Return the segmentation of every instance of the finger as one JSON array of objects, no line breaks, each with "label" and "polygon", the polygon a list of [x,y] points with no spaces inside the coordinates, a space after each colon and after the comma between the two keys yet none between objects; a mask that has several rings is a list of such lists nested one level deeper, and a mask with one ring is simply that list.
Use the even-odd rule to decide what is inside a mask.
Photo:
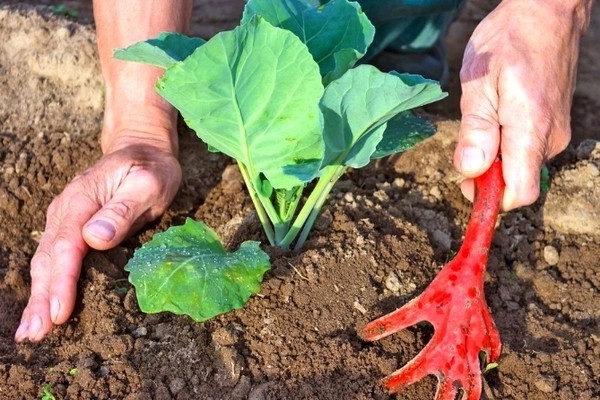
[{"label": "finger", "polygon": [[[546,157],[535,153],[539,146],[523,143],[522,137],[532,137],[524,133],[518,134],[519,139],[515,140],[515,134],[511,132],[511,129],[503,128],[502,143],[503,171],[503,176],[505,181],[505,185],[504,193],[501,205],[501,211],[506,212],[516,208],[532,204],[539,197],[540,189],[540,169]],[[473,178],[468,178],[463,181],[460,186],[462,194],[473,203],[475,194],[475,186]]]},{"label": "finger", "polygon": [[517,69],[513,70],[508,69],[503,87],[505,87],[500,106],[501,112],[500,116],[503,123],[501,148],[503,160],[503,169],[506,186],[502,205],[502,209],[506,211],[519,207],[529,205],[536,201],[540,192],[540,173],[543,163],[566,148],[570,139],[570,129],[567,123],[558,122],[547,101],[547,97],[537,89],[535,85],[529,84],[519,77],[525,76],[525,71]]},{"label": "finger", "polygon": [[114,194],[102,208],[94,214],[84,228],[83,235],[86,242],[90,247],[100,250],[112,248],[124,240],[134,229],[138,229],[145,223],[157,217],[166,209],[176,191],[164,189],[164,192],[174,192],[166,196],[161,192],[162,184],[159,177],[145,169],[131,170],[126,180],[123,181]]},{"label": "finger", "polygon": [[549,157],[563,150],[566,146],[556,146],[562,150],[550,152],[545,138],[541,138],[535,133],[529,133],[520,128],[506,128],[503,132],[502,144],[503,164],[503,170],[506,187],[502,204],[502,210],[507,211],[534,203],[540,195],[540,175],[543,164]]},{"label": "finger", "polygon": [[469,201],[474,202],[475,192],[475,186],[474,179],[470,178],[463,180],[460,185],[460,188],[462,193]]},{"label": "finger", "polygon": [[496,157],[499,149],[500,139],[500,129],[497,112],[497,93],[488,80],[488,76],[478,71],[483,67],[466,63],[461,72],[462,89],[461,106],[462,115],[457,144],[454,154],[454,164],[458,171],[466,177],[472,178],[480,175],[488,169]]},{"label": "finger", "polygon": [[[48,210],[46,227],[35,254],[31,262],[31,274],[32,282],[30,299],[22,317],[21,323],[15,335],[17,341],[28,339],[35,342],[41,340],[51,329],[54,324],[60,324],[66,321],[72,312],[75,302],[77,281],[79,276],[82,261],[88,248],[81,235],[82,227],[97,208],[94,202],[89,199],[78,195],[79,191],[77,184],[65,190],[51,205]],[[76,199],[78,207],[71,207]]]},{"label": "finger", "polygon": [[534,145],[531,140],[533,139],[529,134],[521,132],[519,135],[520,139],[516,141],[517,129],[505,128],[503,135],[502,151],[503,153],[503,173],[506,186],[505,189],[501,207],[505,212],[515,208],[532,204],[539,197],[540,189],[540,170],[545,157],[539,150],[539,145]]}]

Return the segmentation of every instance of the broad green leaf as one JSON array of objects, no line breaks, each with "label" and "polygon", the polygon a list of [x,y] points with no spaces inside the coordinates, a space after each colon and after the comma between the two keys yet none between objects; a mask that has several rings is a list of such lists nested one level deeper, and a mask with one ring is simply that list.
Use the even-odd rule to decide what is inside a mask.
[{"label": "broad green leaf", "polygon": [[193,53],[194,50],[204,44],[205,40],[198,38],[192,38],[178,33],[162,32],[156,38],[136,43],[124,49],[116,49],[114,53],[114,57],[121,60],[140,62],[160,67],[167,69],[175,63],[183,60]]},{"label": "broad green leaf", "polygon": [[395,116],[386,123],[386,127],[381,140],[378,144],[375,152],[371,155],[371,159],[381,158],[389,155],[408,150],[421,141],[433,135],[436,131],[435,126],[427,120],[419,117],[408,111]]},{"label": "broad green leaf", "polygon": [[209,146],[236,159],[245,166],[253,182],[259,182],[262,173],[275,189],[291,189],[313,179],[316,175],[323,158],[322,117],[318,103],[324,92],[318,67],[302,42],[292,33],[273,26],[259,18],[255,18],[234,30],[218,34],[182,62],[170,67],[157,84],[157,90],[165,99],[178,108],[188,124]]},{"label": "broad green leaf", "polygon": [[359,169],[368,163],[383,138],[387,122],[397,114],[444,98],[446,93],[442,92],[438,83],[415,75],[388,73],[384,73],[369,65],[362,65],[350,70],[339,79],[327,86],[321,104],[325,125],[323,134],[326,148],[323,166],[339,164]]},{"label": "broad green leaf", "polygon": [[270,267],[269,256],[259,248],[259,242],[245,241],[236,252],[228,253],[221,244],[215,232],[202,223],[188,218],[184,225],[171,228],[164,232],[154,235],[153,239],[137,250],[124,269],[130,272],[129,280],[136,288],[136,293],[141,310],[147,313],[154,313],[166,311],[188,315],[196,321],[200,322],[231,310],[241,308],[251,295],[259,291],[263,275]]},{"label": "broad green leaf", "polygon": [[360,59],[366,52],[374,37],[375,29],[361,9],[357,2],[345,0],[332,0],[321,6],[307,0],[248,0],[241,23],[246,23],[256,16],[260,16],[273,25],[290,31],[297,35],[306,45],[318,64],[322,75],[326,84],[340,77]]}]

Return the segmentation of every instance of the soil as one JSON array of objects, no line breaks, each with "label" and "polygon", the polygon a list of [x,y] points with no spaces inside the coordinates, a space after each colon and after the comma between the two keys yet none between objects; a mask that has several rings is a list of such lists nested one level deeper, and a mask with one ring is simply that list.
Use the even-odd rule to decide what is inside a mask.
[{"label": "soil", "polygon": [[[78,13],[77,18],[55,15],[45,7],[2,1],[0,7],[0,312],[0,399],[37,399],[49,390],[56,399],[403,399],[433,399],[436,383],[432,376],[395,396],[388,396],[378,382],[415,356],[433,334],[428,326],[416,326],[375,343],[365,343],[356,332],[369,321],[397,308],[421,292],[458,248],[471,207],[457,189],[460,178],[451,165],[451,154],[458,127],[457,76],[461,47],[477,22],[493,7],[493,1],[470,1],[450,33],[449,56],[452,63],[451,99],[422,113],[436,123],[439,133],[404,154],[373,163],[361,171],[349,171],[337,185],[302,252],[283,251],[264,246],[274,263],[259,292],[241,309],[200,324],[173,314],[146,315],[140,312],[123,268],[135,248],[158,232],[191,216],[214,226],[232,250],[246,239],[265,240],[239,175],[229,159],[208,152],[190,130],[180,127],[181,161],[185,177],[179,194],[166,215],[114,250],[89,253],[83,266],[76,309],[69,322],[57,328],[40,344],[16,344],[12,339],[29,292],[28,265],[44,226],[44,210],[70,179],[100,157],[98,142],[102,111],[102,91],[89,1],[61,2]],[[582,47],[580,78],[573,108],[573,144],[549,164],[550,188],[535,204],[502,215],[495,234],[486,277],[486,297],[503,342],[499,366],[484,377],[484,399],[600,399],[600,183],[600,103],[599,10],[596,6],[592,28]],[[237,20],[242,2],[198,1],[193,33],[207,36]]]}]

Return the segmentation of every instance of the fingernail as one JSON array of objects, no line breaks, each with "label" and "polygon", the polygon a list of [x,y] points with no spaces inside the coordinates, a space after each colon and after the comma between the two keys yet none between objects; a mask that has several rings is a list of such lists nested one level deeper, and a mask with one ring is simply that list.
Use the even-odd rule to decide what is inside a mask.
[{"label": "fingernail", "polygon": [[506,212],[511,210],[516,207],[515,206],[515,205],[517,198],[516,194],[511,190],[507,187],[504,192],[503,199],[501,206],[501,211]]},{"label": "fingernail", "polygon": [[474,174],[480,171],[484,164],[484,155],[483,151],[479,148],[475,147],[466,147],[462,149],[461,166],[461,172],[465,174]]},{"label": "fingernail", "polygon": [[113,239],[116,233],[115,228],[109,223],[101,220],[97,220],[88,225],[86,228],[90,234],[104,241],[109,241]]},{"label": "fingernail", "polygon": [[50,309],[51,319],[55,324],[58,317],[60,310],[60,303],[57,298],[52,298],[50,304]]},{"label": "fingernail", "polygon": [[21,341],[25,338],[25,334],[29,326],[29,324],[28,320],[23,320],[20,324],[15,334],[15,338],[17,341]]},{"label": "fingernail", "polygon": [[[39,316],[35,316],[31,318],[29,328],[29,334],[30,332],[29,338],[33,340],[36,340],[39,333],[42,328],[42,321],[40,317]],[[33,332],[35,334],[30,334]]]}]

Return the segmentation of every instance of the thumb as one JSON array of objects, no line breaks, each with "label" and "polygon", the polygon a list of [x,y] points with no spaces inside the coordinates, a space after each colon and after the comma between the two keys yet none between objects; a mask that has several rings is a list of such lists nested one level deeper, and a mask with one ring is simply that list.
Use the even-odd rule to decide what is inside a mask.
[{"label": "thumb", "polygon": [[473,178],[483,174],[491,165],[497,156],[500,143],[500,128],[497,111],[497,93],[493,90],[489,90],[489,84],[486,85],[485,77],[470,79],[462,79],[466,75],[461,71],[462,88],[461,107],[462,117],[456,146],[453,159],[455,167],[461,174],[467,178],[461,185],[462,192],[469,200],[474,201],[474,183]]},{"label": "thumb", "polygon": [[112,248],[118,245],[132,232],[159,215],[168,205],[167,201],[160,205],[159,196],[151,188],[157,186],[156,182],[150,182],[139,175],[134,179],[125,180],[110,199],[89,220],[83,229],[83,238],[90,247],[99,250],[104,250]]},{"label": "thumb", "polygon": [[83,230],[83,235],[84,239],[89,246],[98,250],[104,250],[112,248],[116,246],[124,240],[134,225],[140,225],[136,223],[141,215],[146,211],[146,208],[141,202],[121,197],[115,197],[103,206],[90,220],[85,226]]},{"label": "thumb", "polygon": [[500,129],[497,114],[485,97],[479,96],[467,91],[463,94],[461,102],[462,115],[457,144],[454,154],[454,164],[458,171],[464,176],[468,178],[474,178],[484,173],[491,165],[498,153],[500,142]]}]

